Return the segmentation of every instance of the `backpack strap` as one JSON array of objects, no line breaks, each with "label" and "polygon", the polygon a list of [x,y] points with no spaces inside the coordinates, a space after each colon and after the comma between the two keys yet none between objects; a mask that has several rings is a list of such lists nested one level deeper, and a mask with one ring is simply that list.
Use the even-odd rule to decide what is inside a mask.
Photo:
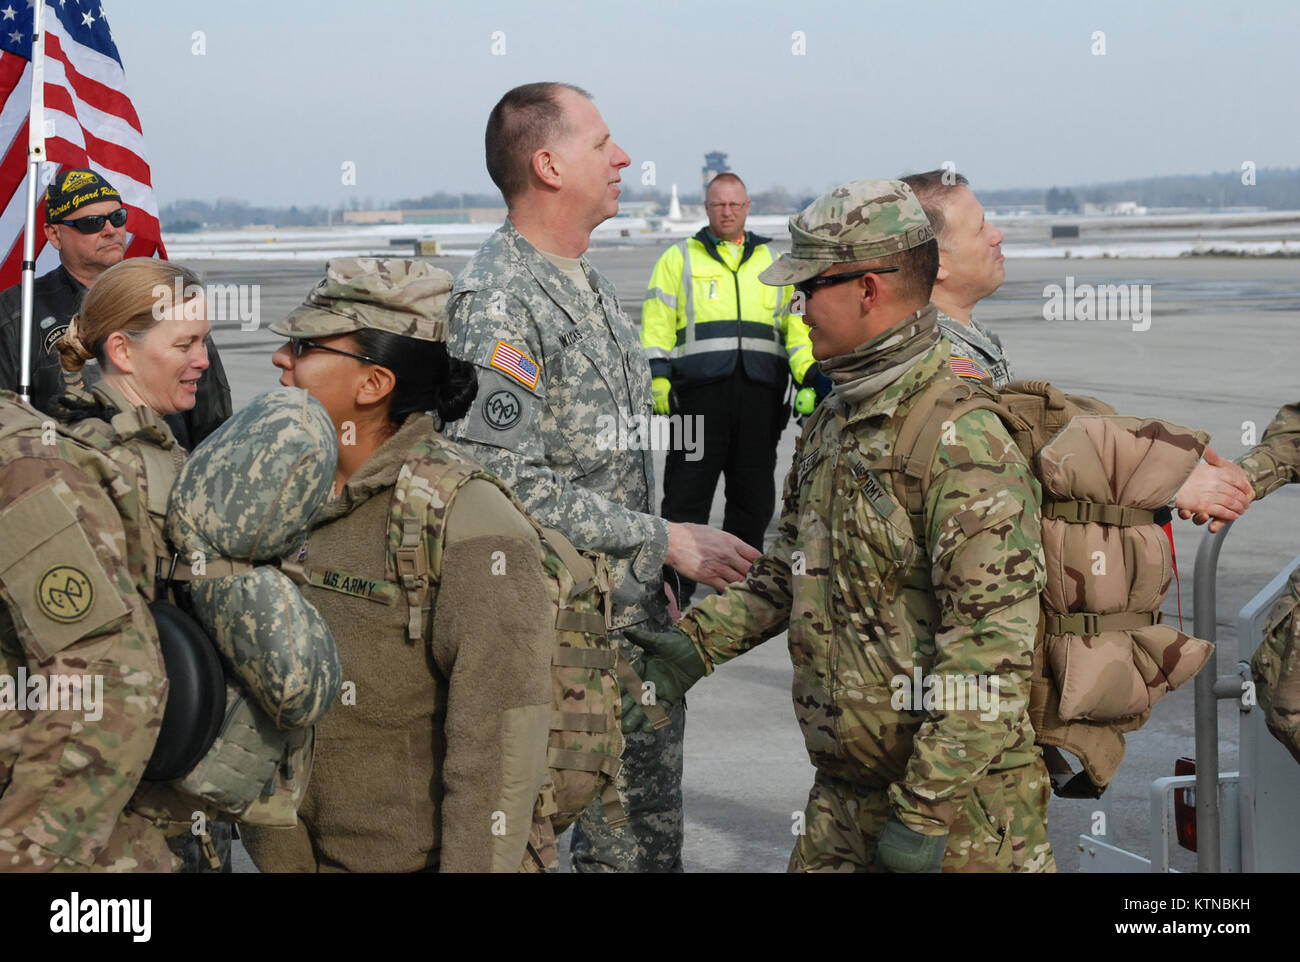
[{"label": "backpack strap", "polygon": [[873,467],[893,472],[896,479],[895,490],[914,523],[922,516],[933,464],[946,427],[968,413],[978,410],[991,410],[1005,421],[1014,423],[1015,418],[981,382],[955,378],[939,378],[924,388],[909,410],[895,440],[893,455],[877,460]]},{"label": "backpack strap", "polygon": [[435,449],[427,444],[420,444],[400,470],[394,492],[389,520],[390,543],[394,543],[394,575],[406,599],[408,609],[407,642],[413,644],[421,643],[431,607],[432,588],[440,583],[443,547],[443,517],[429,512],[429,504],[436,494],[441,503],[449,504],[458,489],[470,480],[480,478],[495,482],[494,478],[458,457],[439,460],[428,457]]}]

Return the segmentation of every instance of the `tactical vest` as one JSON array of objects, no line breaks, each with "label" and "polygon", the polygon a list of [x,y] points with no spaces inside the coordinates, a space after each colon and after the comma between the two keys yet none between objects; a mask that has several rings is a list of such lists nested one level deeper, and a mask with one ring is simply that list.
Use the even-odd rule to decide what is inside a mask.
[{"label": "tactical vest", "polygon": [[[893,454],[872,467],[894,473],[894,491],[908,511],[918,543],[925,544],[924,504],[932,467],[945,431],[963,414],[983,409],[998,414],[1043,488],[1043,543],[1048,575],[1035,642],[1029,715],[1058,797],[1100,798],[1124,756],[1123,733],[1139,728],[1148,720],[1151,706],[1197,673],[1211,655],[1212,645],[1161,624],[1160,606],[1171,583],[1172,545],[1157,523],[1157,509],[1117,505],[1096,485],[1089,499],[1071,496],[1060,466],[1096,450],[1083,426],[1088,423],[1095,431],[1130,430],[1158,437],[1196,437],[1195,433],[1159,422],[1116,417],[1113,408],[1093,398],[1066,395],[1044,381],[1018,381],[996,391],[988,383],[943,376],[923,389],[898,431]],[[1194,466],[1194,458],[1184,470],[1166,471],[1158,504],[1165,503]],[[1094,578],[1099,554],[1114,567],[1113,579]],[[1085,770],[1076,774],[1061,754],[1061,748],[1080,758]],[[1197,459],[1207,440],[1200,436]]]},{"label": "tactical vest", "polygon": [[[405,597],[408,609],[408,641],[422,640],[432,615],[440,582],[446,511],[459,489],[472,479],[485,480],[497,487],[537,532],[542,547],[543,565],[554,612],[556,643],[552,658],[552,709],[548,748],[549,775],[535,809],[535,817],[550,818],[556,836],[580,816],[595,798],[602,798],[610,824],[616,827],[627,821],[615,785],[623,750],[619,680],[630,690],[641,691],[641,680],[609,641],[612,587],[603,556],[576,548],[558,531],[538,526],[512,492],[498,479],[439,444],[421,442],[403,466],[394,489],[389,516],[390,544],[397,545],[389,560],[389,575]],[[656,704],[645,708],[656,729],[670,724],[665,712]],[[431,502],[445,507],[431,512]]]},{"label": "tactical vest", "polygon": [[[430,635],[442,574],[446,520],[459,490],[471,480],[487,481],[501,491],[538,534],[555,635],[551,661],[551,707],[547,749],[548,773],[534,806],[534,833],[543,819],[555,837],[579,817],[596,797],[602,799],[610,824],[621,825],[626,819],[615,785],[623,750],[619,681],[638,692],[642,681],[609,641],[612,588],[603,556],[577,549],[559,532],[539,527],[502,482],[439,441],[425,440],[413,447],[398,474],[387,509],[388,537],[383,580],[358,572],[338,571],[309,557],[305,565],[283,563],[282,568],[301,583],[374,600],[405,601],[403,621],[408,648],[418,649]],[[648,705],[645,711],[658,728],[670,723],[661,707]],[[376,620],[376,630],[390,630],[395,624],[385,627]]]}]

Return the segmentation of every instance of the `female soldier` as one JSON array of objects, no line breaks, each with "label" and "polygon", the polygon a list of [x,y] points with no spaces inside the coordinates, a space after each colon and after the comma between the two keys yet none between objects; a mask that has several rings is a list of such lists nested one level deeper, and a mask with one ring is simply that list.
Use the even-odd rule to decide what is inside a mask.
[{"label": "female soldier", "polygon": [[[202,296],[173,305],[171,291],[201,292],[197,276],[183,267],[150,259],[131,259],[108,269],[94,284],[58,346],[64,368],[73,372],[93,357],[102,365],[102,382],[63,399],[67,424],[57,429],[7,393],[0,402],[0,520],[7,552],[0,567],[0,678],[42,679],[42,702],[16,712],[0,695],[0,870],[59,870],[170,871],[176,865],[161,830],[132,807],[162,721],[167,681],[157,637],[147,606],[155,597],[155,559],[169,554],[160,528],[176,467],[184,456],[161,416],[193,407],[198,378],[208,365],[204,340],[209,330]],[[75,697],[53,697],[56,688]]]},{"label": "female soldier", "polygon": [[[528,845],[535,801],[547,774],[546,740],[550,719],[550,661],[556,630],[538,614],[551,611],[537,531],[494,483],[476,477],[462,484],[447,503],[432,496],[428,512],[441,518],[441,577],[432,614],[421,625],[405,594],[426,572],[424,532],[404,532],[389,520],[400,473],[412,460],[474,468],[437,434],[441,424],[464,416],[478,390],[472,366],[449,356],[444,344],[451,275],[418,261],[342,259],[329,262],[327,275],[300,307],[271,329],[291,339],[272,357],[284,385],[304,388],[328,410],[341,438],[335,498],[314,518],[312,535],[297,559],[307,582],[304,593],[326,619],[337,641],[346,679],[341,703],[317,725],[313,771],[295,830],[240,829],[249,853],[263,871],[509,871],[540,867]],[[390,573],[390,558],[414,541],[409,570]]]}]

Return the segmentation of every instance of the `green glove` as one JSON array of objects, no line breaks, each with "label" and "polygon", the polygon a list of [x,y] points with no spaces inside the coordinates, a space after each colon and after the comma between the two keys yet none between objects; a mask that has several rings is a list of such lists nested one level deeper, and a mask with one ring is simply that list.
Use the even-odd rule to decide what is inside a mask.
[{"label": "green glove", "polygon": [[625,734],[635,731],[652,732],[653,728],[641,708],[642,699],[652,699],[667,711],[701,678],[708,674],[711,666],[707,665],[690,638],[680,630],[674,629],[667,632],[652,632],[629,628],[625,633],[627,639],[645,650],[647,655],[643,669],[640,673],[643,682],[652,686],[641,692],[622,691],[622,728]]},{"label": "green glove", "polygon": [[886,871],[898,873],[940,873],[947,840],[947,833],[941,836],[929,836],[913,831],[891,813],[887,822],[879,837],[877,845],[877,857]]},{"label": "green glove", "polygon": [[654,413],[661,415],[670,415],[670,403],[671,381],[665,377],[653,377],[652,382],[652,393],[654,401]]},{"label": "green glove", "polygon": [[815,389],[811,387],[800,388],[796,395],[795,402],[795,409],[797,413],[807,416],[812,414],[816,406],[817,400]]}]

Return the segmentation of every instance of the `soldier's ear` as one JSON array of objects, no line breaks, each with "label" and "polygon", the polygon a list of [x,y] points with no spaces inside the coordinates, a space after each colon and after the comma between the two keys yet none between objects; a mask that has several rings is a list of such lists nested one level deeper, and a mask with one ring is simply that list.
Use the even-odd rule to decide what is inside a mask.
[{"label": "soldier's ear", "polygon": [[546,149],[539,149],[532,154],[531,165],[533,173],[543,184],[554,189],[559,189],[562,185],[562,177],[557,167],[557,157],[554,152]]},{"label": "soldier's ear", "polygon": [[121,374],[134,374],[134,367],[130,355],[131,339],[121,330],[110,333],[106,338],[103,346],[105,360],[113,365]]},{"label": "soldier's ear", "polygon": [[56,250],[61,250],[61,246],[58,234],[57,225],[53,225],[46,223],[44,226],[44,231],[47,242],[51,244]]},{"label": "soldier's ear", "polygon": [[356,399],[358,406],[362,406],[384,402],[394,393],[396,385],[396,377],[390,369],[377,365],[370,365],[357,389]]},{"label": "soldier's ear", "polygon": [[936,284],[944,282],[950,275],[950,272],[944,264],[944,255],[941,248],[940,255],[940,265],[937,273],[935,282]]}]

